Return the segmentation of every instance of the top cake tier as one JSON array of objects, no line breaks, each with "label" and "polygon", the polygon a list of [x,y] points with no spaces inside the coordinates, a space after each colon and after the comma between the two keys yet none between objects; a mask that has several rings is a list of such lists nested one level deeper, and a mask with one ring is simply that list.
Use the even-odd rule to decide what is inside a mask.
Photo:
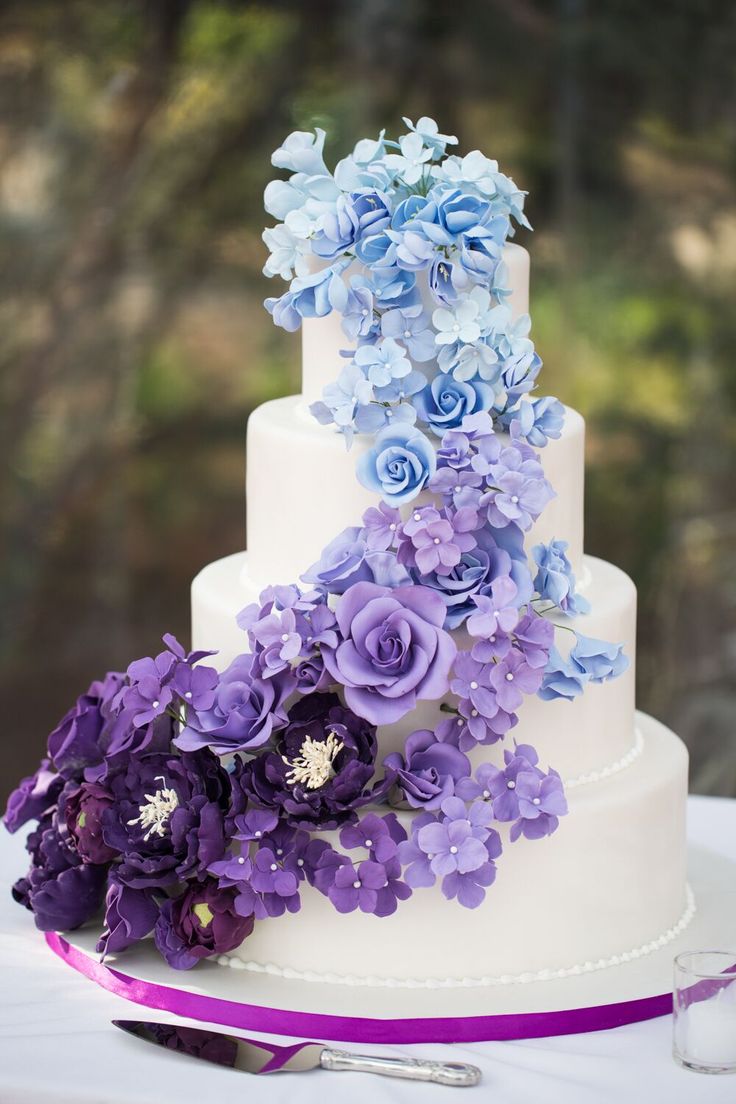
[{"label": "top cake tier", "polygon": [[[320,399],[324,387],[336,379],[341,364],[347,362],[339,354],[351,344],[341,328],[341,317],[336,311],[322,317],[306,318],[302,321],[302,393],[306,406]],[[502,260],[506,267],[507,275],[506,284],[512,291],[506,302],[515,318],[529,311],[529,290],[530,258],[525,248],[508,242],[502,251]],[[426,304],[430,312],[438,305],[428,298]],[[428,289],[423,287],[423,299],[428,296]],[[426,373],[428,365],[420,365]]]}]

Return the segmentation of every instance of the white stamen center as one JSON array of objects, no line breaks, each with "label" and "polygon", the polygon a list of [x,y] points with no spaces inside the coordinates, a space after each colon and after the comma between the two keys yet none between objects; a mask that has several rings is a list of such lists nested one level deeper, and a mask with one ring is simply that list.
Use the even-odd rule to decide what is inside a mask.
[{"label": "white stamen center", "polygon": [[330,732],[326,740],[319,741],[307,736],[302,744],[299,756],[291,762],[285,757],[281,758],[290,769],[286,776],[286,781],[291,785],[303,784],[308,789],[318,789],[334,776],[333,762],[344,746],[334,732]]},{"label": "white stamen center", "polygon": [[146,830],[143,839],[147,842],[153,834],[163,839],[170,815],[179,805],[178,793],[165,785],[166,780],[164,776],[157,776],[155,780],[164,783],[161,789],[157,789],[154,794],[144,794],[145,802],[139,806],[139,816],[127,822],[129,826],[137,825]]},{"label": "white stamen center", "polygon": [[458,850],[457,846],[453,845],[449,849],[451,854],[457,854]]}]

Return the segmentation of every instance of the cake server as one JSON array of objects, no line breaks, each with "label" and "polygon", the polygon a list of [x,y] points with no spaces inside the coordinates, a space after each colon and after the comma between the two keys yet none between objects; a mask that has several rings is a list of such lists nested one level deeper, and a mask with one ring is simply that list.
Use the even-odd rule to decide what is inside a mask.
[{"label": "cake server", "polygon": [[317,1068],[335,1071],[357,1071],[458,1087],[470,1087],[478,1084],[482,1073],[476,1066],[460,1063],[443,1063],[419,1059],[389,1058],[371,1055],[358,1055],[325,1047],[322,1043],[307,1042],[285,1045],[247,1039],[214,1031],[167,1023],[132,1020],[113,1020],[113,1025],[136,1037],[167,1049],[240,1071],[255,1074],[282,1072],[301,1072]]}]

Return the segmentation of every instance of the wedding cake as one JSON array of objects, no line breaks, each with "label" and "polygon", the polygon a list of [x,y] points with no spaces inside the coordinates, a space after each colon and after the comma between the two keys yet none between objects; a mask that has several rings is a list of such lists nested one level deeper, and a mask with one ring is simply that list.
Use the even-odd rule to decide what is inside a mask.
[{"label": "wedding cake", "polygon": [[247,550],[206,566],[192,584],[192,653],[167,636],[165,651],[93,684],[49,737],[49,758],[12,796],[5,822],[13,830],[35,817],[30,872],[13,890],[45,930],[82,925],[106,905],[99,952],[114,955],[150,935],[170,966],[187,969],[204,957],[234,969],[337,985],[414,988],[513,985],[606,969],[658,950],[682,932],[695,909],[685,873],[686,750],[676,735],[634,708],[636,590],[621,569],[583,553],[584,420],[576,411],[535,393],[541,363],[529,334],[529,253],[512,239],[515,226],[527,228],[523,193],[482,153],[450,154],[457,140],[423,117],[397,140],[364,140],[330,172],[323,162],[324,133],[292,133],[272,158],[289,175],[266,188],[266,210],[279,221],[263,234],[270,251],[265,273],[291,282],[285,294],[266,301],[277,325],[301,331],[302,393],[263,404],[249,418],[247,437]]}]

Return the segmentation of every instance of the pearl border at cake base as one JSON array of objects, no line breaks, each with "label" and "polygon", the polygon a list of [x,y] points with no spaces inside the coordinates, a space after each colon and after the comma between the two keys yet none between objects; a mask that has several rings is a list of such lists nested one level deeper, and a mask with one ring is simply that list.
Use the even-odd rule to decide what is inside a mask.
[{"label": "pearl border at cake base", "polygon": [[48,945],[63,961],[104,988],[137,1003],[172,1014],[236,1029],[343,1042],[378,1043],[466,1042],[539,1037],[602,1030],[667,1014],[671,1011],[672,958],[680,952],[701,946],[732,946],[736,920],[736,895],[724,887],[736,885],[736,864],[706,850],[691,850],[689,857],[690,880],[697,907],[688,928],[661,949],[613,967],[545,981],[471,989],[396,989],[336,986],[224,969],[213,962],[202,963],[196,972],[178,978],[149,945],[141,944],[117,961],[112,957],[104,966],[95,952],[96,933],[81,931],[65,936],[46,934]]}]

